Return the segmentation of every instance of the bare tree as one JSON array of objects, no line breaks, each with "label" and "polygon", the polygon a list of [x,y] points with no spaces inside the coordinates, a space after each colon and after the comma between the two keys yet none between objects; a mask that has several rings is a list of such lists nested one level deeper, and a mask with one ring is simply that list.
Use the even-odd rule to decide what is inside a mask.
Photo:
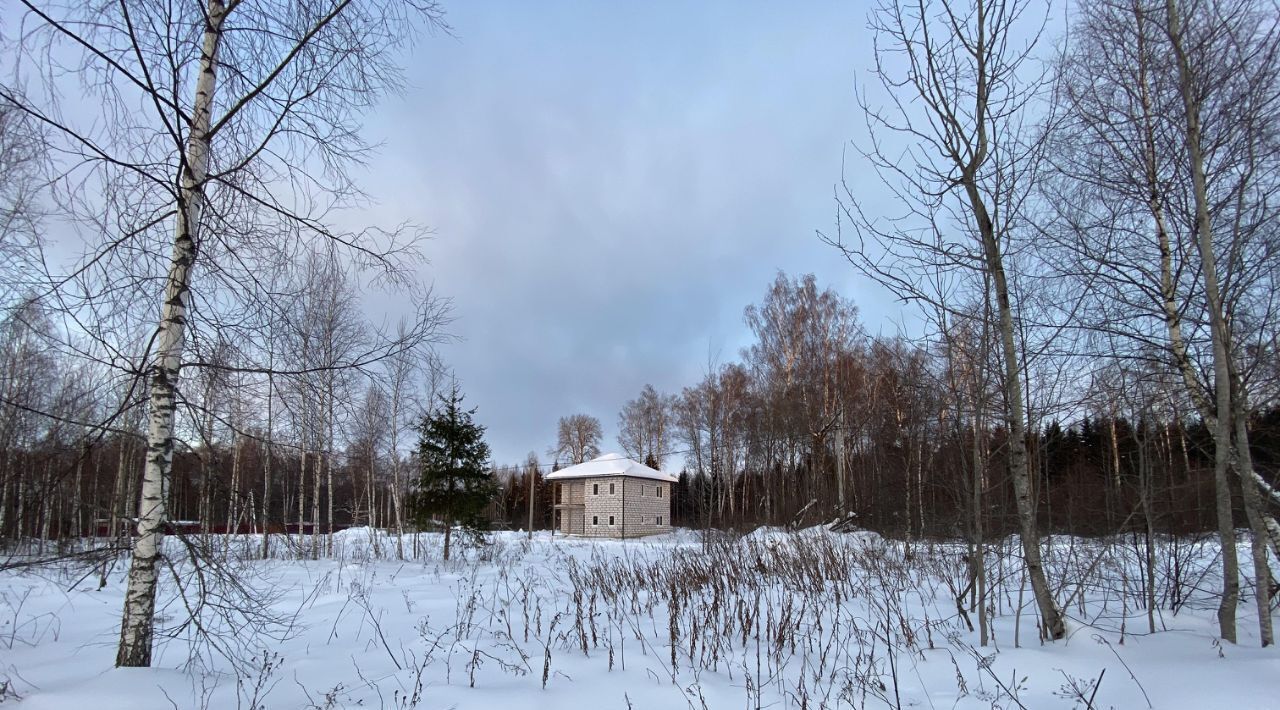
[{"label": "bare tree", "polygon": [[[883,2],[872,15],[871,26],[876,35],[876,74],[894,107],[886,112],[864,103],[873,137],[865,156],[893,186],[915,220],[889,221],[888,227],[865,214],[851,192],[842,203],[842,216],[858,232],[859,243],[849,245],[842,233],[827,240],[843,250],[854,264],[907,298],[924,299],[939,264],[981,275],[993,303],[1002,360],[1001,384],[1009,442],[1009,470],[1015,491],[1024,561],[1040,614],[1042,635],[1056,640],[1065,637],[1065,624],[1043,569],[1036,517],[1036,499],[1029,468],[1024,349],[1011,282],[1008,253],[1026,194],[1030,192],[1041,142],[1028,139],[1029,107],[1041,93],[1043,79],[1030,73],[1029,61],[1039,27],[1022,28],[1029,3],[1024,0],[957,0],[930,2]],[[910,141],[908,164],[882,151],[881,145],[890,134]],[[904,270],[892,260],[900,256],[915,265],[916,271]],[[873,253],[864,246],[869,238],[881,251]]]},{"label": "bare tree", "polygon": [[637,398],[626,403],[619,415],[619,426],[618,443],[627,456],[656,468],[661,468],[665,456],[669,453],[674,436],[673,408],[675,399],[668,395],[661,395],[650,385],[646,384]]},{"label": "bare tree", "polygon": [[828,442],[832,433],[843,434],[840,418],[846,414],[841,405],[840,359],[853,349],[853,340],[858,333],[857,310],[853,303],[831,289],[820,289],[812,273],[793,279],[779,272],[760,306],[747,306],[743,318],[758,340],[745,354],[759,378],[767,382],[770,397],[795,404],[798,409],[791,414],[792,421],[804,438],[811,466],[825,474],[829,471],[834,482],[836,510],[844,507],[844,480],[839,465],[829,467]]},{"label": "bare tree", "polygon": [[352,275],[339,263],[336,251],[330,250],[323,254],[312,254],[307,258],[297,320],[304,337],[295,349],[306,384],[305,390],[313,397],[319,424],[319,456],[314,491],[325,490],[325,553],[332,553],[334,525],[334,502],[335,494],[334,463],[338,448],[336,438],[340,418],[347,414],[345,404],[353,400],[354,370],[342,366],[367,350],[367,335],[359,309]]},{"label": "bare tree", "polygon": [[[1244,102],[1244,110],[1263,113],[1245,116],[1246,121],[1276,110],[1274,61],[1257,62],[1256,51],[1276,56],[1277,23],[1273,15],[1259,34],[1255,22],[1264,17],[1247,2],[1188,3],[1166,0],[1165,24],[1178,73],[1177,89],[1183,103],[1184,137],[1194,205],[1195,242],[1199,255],[1213,357],[1213,389],[1217,420],[1215,430],[1215,479],[1218,483],[1219,519],[1231,520],[1227,475],[1232,463],[1233,436],[1239,433],[1235,455],[1248,459],[1246,406],[1241,399],[1244,395],[1232,361],[1234,341],[1230,325],[1232,310],[1220,276],[1215,242],[1210,187],[1210,149],[1206,144],[1202,120],[1220,82],[1234,77],[1237,82],[1260,82],[1273,88],[1261,97],[1251,94],[1226,96]],[[1263,539],[1266,533],[1259,516],[1259,495],[1251,470],[1240,476],[1247,514],[1253,533],[1253,555],[1258,585],[1257,597],[1262,645],[1273,643],[1268,593],[1270,577]],[[1223,637],[1235,642],[1234,615],[1234,606],[1229,607],[1226,593],[1218,616]],[[1207,71],[1206,53],[1228,52],[1232,63],[1219,67],[1231,73]],[[1242,168],[1257,170],[1257,144],[1251,142]],[[1224,576],[1238,574],[1236,569],[1224,569]],[[1260,62],[1264,72],[1255,72]],[[1234,548],[1234,534],[1229,544]]]},{"label": "bare tree", "polygon": [[571,464],[578,464],[600,456],[600,443],[603,436],[601,423],[597,418],[584,414],[575,414],[560,418],[557,428],[557,445],[548,452],[559,461]]},{"label": "bare tree", "polygon": [[[402,350],[394,354],[384,362],[383,380],[390,406],[388,417],[387,455],[390,461],[391,475],[389,494],[396,535],[397,557],[404,559],[403,539],[406,517],[406,497],[408,484],[401,441],[412,441],[412,437],[404,438],[405,433],[411,431],[415,422],[420,420],[422,408],[436,401],[444,369],[438,359],[409,350]],[[420,400],[415,394],[419,389],[417,378],[424,375],[428,380],[422,385],[423,394]],[[406,325],[401,323],[400,336],[406,335]]]},{"label": "bare tree", "polygon": [[[1269,486],[1251,467],[1248,438],[1249,393],[1259,365],[1274,338],[1272,211],[1266,196],[1276,184],[1278,162],[1273,139],[1277,79],[1276,18],[1257,2],[1208,2],[1099,2],[1080,7],[1074,40],[1060,58],[1059,93],[1064,111],[1052,134],[1051,158],[1057,178],[1046,188],[1056,215],[1049,240],[1058,247],[1058,264],[1090,298],[1089,322],[1102,351],[1142,360],[1163,353],[1158,363],[1179,377],[1199,416],[1214,433],[1216,508],[1224,571],[1218,623],[1222,637],[1233,641],[1239,590],[1229,472],[1234,468],[1240,479],[1252,539],[1257,584],[1269,585],[1265,542],[1280,554],[1280,529],[1258,490]],[[1258,604],[1264,645],[1271,639],[1269,615]]]}]

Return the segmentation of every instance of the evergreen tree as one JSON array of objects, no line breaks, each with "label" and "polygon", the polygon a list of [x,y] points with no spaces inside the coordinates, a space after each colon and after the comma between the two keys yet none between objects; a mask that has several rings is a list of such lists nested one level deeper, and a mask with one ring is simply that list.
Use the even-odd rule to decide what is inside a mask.
[{"label": "evergreen tree", "polygon": [[475,409],[465,410],[461,407],[463,397],[455,385],[447,396],[440,396],[440,406],[435,414],[424,417],[419,427],[419,447],[420,477],[410,502],[414,521],[421,528],[437,518],[445,525],[444,560],[449,560],[452,528],[459,524],[472,533],[476,533],[483,528],[482,512],[497,494],[497,487],[488,469],[490,449],[483,439],[485,428],[472,420]]}]

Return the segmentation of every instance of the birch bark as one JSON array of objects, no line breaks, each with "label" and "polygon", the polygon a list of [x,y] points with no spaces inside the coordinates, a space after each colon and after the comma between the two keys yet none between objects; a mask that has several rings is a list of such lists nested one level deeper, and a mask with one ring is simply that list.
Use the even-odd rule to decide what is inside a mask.
[{"label": "birch bark", "polygon": [[1234,425],[1236,441],[1235,456],[1235,466],[1244,499],[1246,516],[1251,529],[1251,554],[1254,568],[1256,609],[1259,621],[1260,642],[1263,647],[1272,645],[1274,640],[1270,606],[1271,577],[1266,547],[1268,536],[1275,531],[1275,523],[1272,519],[1269,526],[1263,512],[1261,495],[1250,473],[1253,468],[1247,428],[1248,412],[1246,398],[1238,378],[1233,376],[1233,411],[1231,417]]},{"label": "birch bark", "polygon": [[189,291],[202,209],[205,201],[204,186],[210,159],[209,131],[216,83],[216,68],[226,10],[223,0],[209,0],[200,56],[192,118],[181,169],[173,248],[155,340],[157,349],[150,368],[150,395],[146,455],[137,530],[126,590],[116,666],[141,667],[150,666],[158,575],[156,564],[161,552],[166,514],[167,480],[171,473],[174,438],[175,397],[183,351]]},{"label": "birch bark", "polygon": [[989,215],[975,183],[970,178],[965,185],[982,240],[984,256],[995,292],[1004,367],[1003,387],[1006,401],[1009,430],[1009,467],[1015,495],[1025,567],[1041,617],[1043,636],[1056,640],[1063,638],[1066,632],[1063,617],[1054,600],[1043,567],[1040,551],[1039,536],[1035,518],[1035,504],[1028,466],[1022,381],[1014,335],[1013,315],[1001,250]]},{"label": "birch bark", "polygon": [[271,535],[269,518],[270,506],[270,491],[272,476],[272,469],[274,422],[273,415],[274,389],[273,376],[268,372],[267,381],[267,409],[266,432],[264,452],[263,484],[261,508],[262,543],[261,550],[261,558],[268,559],[270,552],[270,539]]},{"label": "birch bark", "polygon": [[1233,643],[1237,640],[1235,617],[1239,594],[1239,574],[1228,473],[1231,448],[1231,399],[1226,330],[1218,281],[1207,195],[1205,165],[1201,142],[1200,107],[1194,94],[1193,73],[1182,40],[1183,27],[1177,0],[1166,0],[1167,29],[1177,64],[1178,86],[1184,108],[1186,147],[1191,175],[1195,210],[1195,229],[1209,316],[1213,355],[1215,405],[1218,416],[1214,433],[1215,446],[1214,473],[1217,523],[1223,559],[1223,590],[1218,612],[1219,630],[1222,638]]}]

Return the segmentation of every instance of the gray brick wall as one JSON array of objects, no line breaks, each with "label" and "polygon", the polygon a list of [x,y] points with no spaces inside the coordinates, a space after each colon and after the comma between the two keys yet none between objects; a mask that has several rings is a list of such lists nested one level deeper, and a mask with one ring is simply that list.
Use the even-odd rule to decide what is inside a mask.
[{"label": "gray brick wall", "polygon": [[670,531],[670,483],[630,477],[610,476],[596,478],[582,479],[583,518],[578,525],[585,521],[585,527],[568,528],[562,523],[562,531],[589,537],[633,538]]}]

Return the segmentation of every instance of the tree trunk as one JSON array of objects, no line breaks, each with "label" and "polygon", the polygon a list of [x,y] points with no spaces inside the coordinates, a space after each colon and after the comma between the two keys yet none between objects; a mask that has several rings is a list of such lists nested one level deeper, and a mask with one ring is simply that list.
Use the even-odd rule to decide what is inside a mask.
[{"label": "tree trunk", "polygon": [[242,452],[242,437],[233,433],[232,469],[227,511],[226,544],[230,548],[230,536],[239,533],[238,527],[240,520],[240,471]]},{"label": "tree trunk", "polygon": [[53,481],[52,468],[52,459],[48,459],[45,464],[44,485],[36,488],[45,488],[36,495],[40,500],[40,514],[38,539],[43,540],[49,540],[54,507],[54,499],[57,493],[57,489],[50,486]]},{"label": "tree trunk", "polygon": [[973,557],[970,562],[970,568],[973,579],[979,623],[980,646],[987,647],[990,635],[986,598],[985,544],[982,516],[983,510],[982,496],[985,485],[985,457],[981,440],[981,418],[975,413],[973,428],[973,485],[972,496],[973,518],[972,523]]},{"label": "tree trunk", "polygon": [[[204,442],[204,449],[200,457],[201,465],[200,497],[198,506],[201,535],[208,536],[211,532],[214,512],[213,493],[213,484],[216,453],[213,442],[213,433],[214,427],[212,398],[214,386],[211,380],[207,386],[204,397],[204,405],[206,409],[202,431]],[[167,504],[169,496],[163,496]]]},{"label": "tree trunk", "polygon": [[392,403],[390,436],[391,494],[390,501],[392,508],[396,533],[396,541],[397,559],[403,560],[404,556],[403,535],[404,537],[403,509],[401,498],[401,472],[398,446],[400,426],[400,399],[402,395],[402,390],[399,369],[396,373],[395,385],[392,390]]},{"label": "tree trunk", "polygon": [[1251,553],[1254,567],[1255,599],[1259,621],[1260,642],[1264,648],[1274,643],[1270,604],[1271,577],[1267,553],[1268,527],[1264,519],[1263,503],[1257,485],[1252,476],[1252,461],[1247,428],[1247,407],[1242,384],[1233,376],[1233,418],[1235,431],[1235,470],[1241,487],[1246,515],[1251,531]]},{"label": "tree trunk", "polygon": [[1,540],[7,531],[6,525],[8,521],[7,513],[10,501],[10,483],[13,477],[12,452],[10,446],[5,446],[3,453],[3,465],[0,469],[0,538]]},{"label": "tree trunk", "polygon": [[116,665],[128,667],[149,667],[151,660],[157,580],[156,561],[161,553],[167,486],[171,471],[174,437],[175,394],[183,352],[191,272],[196,255],[197,237],[204,200],[204,183],[209,165],[209,131],[221,30],[226,11],[222,0],[209,0],[196,86],[192,120],[181,178],[173,249],[155,341],[156,354],[150,369],[150,397],[147,450],[137,531],[128,578]]},{"label": "tree trunk", "polygon": [[263,559],[268,559],[270,550],[270,528],[269,517],[270,491],[272,472],[273,442],[273,397],[274,391],[272,377],[268,372],[266,439],[264,450],[263,485],[260,518],[262,529],[262,540],[261,555]]},{"label": "tree trunk", "polygon": [[301,548],[305,526],[306,515],[305,508],[305,493],[306,473],[307,453],[304,445],[300,453],[300,464],[298,481],[297,502],[298,547]]},{"label": "tree trunk", "polygon": [[1217,419],[1214,435],[1215,446],[1214,473],[1217,521],[1223,560],[1223,590],[1218,612],[1219,629],[1222,639],[1235,643],[1237,639],[1235,616],[1239,593],[1239,575],[1228,473],[1231,445],[1231,399],[1227,339],[1228,335],[1220,296],[1207,195],[1205,167],[1201,144],[1200,109],[1194,92],[1191,68],[1182,43],[1182,25],[1176,0],[1166,0],[1167,28],[1178,66],[1180,94],[1183,100],[1186,140],[1195,205],[1197,242],[1201,263],[1213,350],[1214,389]]},{"label": "tree trunk", "polygon": [[126,484],[128,460],[128,452],[132,445],[130,440],[125,437],[121,437],[118,443],[119,447],[116,478],[111,499],[108,537],[123,545],[122,526],[122,518],[126,516]]},{"label": "tree trunk", "polygon": [[1142,436],[1138,443],[1138,463],[1140,504],[1144,520],[1144,577],[1148,624],[1148,632],[1152,634],[1156,633],[1155,615],[1156,601],[1156,554],[1154,540],[1155,535],[1154,516],[1152,506],[1152,498],[1151,463],[1148,448],[1150,439],[1145,423],[1141,428]]},{"label": "tree trunk", "polygon": [[530,467],[526,466],[526,474],[529,478],[528,495],[528,539],[532,540],[533,535],[534,515],[534,505],[535,483],[537,475],[536,470],[530,470]]},{"label": "tree trunk", "polygon": [[1015,494],[1025,564],[1033,593],[1041,614],[1043,636],[1056,640],[1064,637],[1066,632],[1062,615],[1053,598],[1042,566],[1038,532],[1035,519],[1035,503],[1027,463],[1026,433],[1021,376],[1015,343],[1012,310],[1000,246],[994,231],[994,226],[973,180],[967,179],[965,186],[981,236],[986,264],[995,292],[1004,365],[1004,391],[1009,429],[1009,466]]},{"label": "tree trunk", "polygon": [[312,557],[318,560],[325,540],[321,532],[321,520],[320,509],[321,471],[323,467],[323,452],[316,452],[317,460],[313,461],[312,480],[312,503],[311,536],[310,540]]},{"label": "tree trunk", "polygon": [[332,385],[332,373],[330,373],[330,386],[327,391],[326,434],[326,448],[324,460],[326,487],[327,521],[326,534],[324,539],[326,555],[332,556],[334,545],[334,507],[333,458],[335,445],[334,426],[334,389]]}]

